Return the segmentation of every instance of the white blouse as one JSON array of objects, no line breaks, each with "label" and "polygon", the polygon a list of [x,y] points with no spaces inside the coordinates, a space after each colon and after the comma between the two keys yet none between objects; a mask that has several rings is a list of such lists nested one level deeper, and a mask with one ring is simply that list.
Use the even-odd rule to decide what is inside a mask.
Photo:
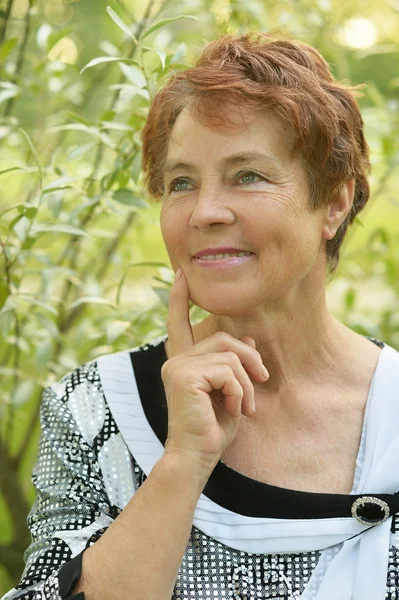
[{"label": "white blouse", "polygon": [[[399,353],[390,346],[369,337],[382,348],[369,391],[353,487],[351,495],[306,493],[272,486],[251,479],[235,471],[220,461],[211,475],[196,505],[191,534],[176,582],[172,599],[258,600],[399,600],[399,520],[394,513],[399,513],[399,441]],[[81,567],[81,557],[84,550],[94,544],[127,504],[163,454],[167,431],[167,404],[160,372],[166,356],[163,336],[144,346],[102,357],[77,369],[44,392],[41,410],[41,434],[39,454],[31,476],[36,489],[36,501],[27,518],[33,541],[25,553],[26,566],[19,584],[1,600],[83,600],[85,594],[69,595]]]}]

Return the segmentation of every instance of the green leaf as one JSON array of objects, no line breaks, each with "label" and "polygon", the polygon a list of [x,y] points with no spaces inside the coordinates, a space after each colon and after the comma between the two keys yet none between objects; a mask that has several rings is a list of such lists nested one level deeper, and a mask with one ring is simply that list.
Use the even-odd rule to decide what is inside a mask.
[{"label": "green leaf", "polygon": [[15,318],[15,314],[13,308],[4,306],[0,313],[0,333],[3,339],[7,336],[11,329],[14,323]]},{"label": "green leaf", "polygon": [[32,296],[25,294],[18,294],[17,298],[28,303],[46,310],[57,316],[58,316],[58,312],[54,307],[49,304],[42,301]]},{"label": "green leaf", "polygon": [[76,181],[80,181],[82,179],[78,177],[70,177],[64,176],[66,177],[61,177],[58,179],[54,180],[44,187],[43,191],[43,195],[46,192],[58,190],[63,189],[71,183]]},{"label": "green leaf", "polygon": [[8,296],[8,287],[5,281],[0,278],[0,310],[3,306]]},{"label": "green leaf", "polygon": [[70,305],[68,306],[67,310],[71,310],[83,304],[100,304],[109,306],[113,308],[116,308],[115,304],[108,300],[104,298],[100,297],[81,297]]},{"label": "green leaf", "polygon": [[20,93],[20,88],[15,88],[17,89],[7,89],[0,91],[0,103],[7,101],[7,100],[16,96]]},{"label": "green leaf", "polygon": [[141,37],[141,39],[143,39],[155,31],[163,27],[168,25],[173,22],[183,19],[193,19],[199,21],[198,17],[191,15],[181,15],[176,17],[168,18],[164,19],[156,23],[145,32],[144,33]]},{"label": "green leaf", "polygon": [[120,189],[113,192],[112,196],[114,200],[128,206],[134,206],[138,208],[145,208],[148,206],[147,203],[140,198],[132,191],[126,188]]},{"label": "green leaf", "polygon": [[95,146],[95,142],[90,142],[90,143],[78,145],[73,148],[68,154],[67,156],[68,160],[73,160],[81,157],[87,152]]},{"label": "green leaf", "polygon": [[115,130],[120,131],[131,132],[135,130],[130,126],[126,124],[122,123],[114,122],[108,122],[105,121],[101,122],[101,127],[105,129]]},{"label": "green leaf", "polygon": [[21,251],[23,251],[30,250],[34,244],[36,239],[29,236],[23,242],[21,246]]},{"label": "green leaf", "polygon": [[94,123],[88,120],[83,118],[82,116],[70,111],[67,113],[67,117],[73,121],[86,125],[88,127],[90,127],[94,125]]},{"label": "green leaf", "polygon": [[23,352],[27,354],[30,354],[30,348],[28,343],[27,342],[23,337],[19,337],[11,334],[6,338],[6,342],[9,344],[14,346]]},{"label": "green leaf", "polygon": [[48,131],[56,131],[54,132],[63,131],[68,131],[72,130],[79,131],[83,131],[88,133],[93,134],[93,133],[98,135],[98,128],[94,127],[89,127],[85,125],[77,123],[75,124],[68,124],[50,127]]},{"label": "green leaf", "polygon": [[165,288],[157,287],[153,287],[151,286],[152,289],[160,299],[162,304],[166,307],[168,307],[169,299],[169,289]]},{"label": "green leaf", "polygon": [[35,217],[38,211],[37,207],[31,206],[27,206],[29,207],[25,207],[24,214],[27,218],[32,219]]},{"label": "green leaf", "polygon": [[107,324],[106,330],[107,344],[111,344],[119,337],[132,325],[131,321],[116,320],[111,322]]},{"label": "green leaf", "polygon": [[1,213],[0,212],[0,217],[1,217],[7,213],[12,211],[14,210],[18,210],[19,213],[22,214],[25,208],[25,205],[21,204],[23,205],[18,205],[11,207],[10,207]]},{"label": "green leaf", "polygon": [[186,53],[187,47],[185,43],[181,43],[177,48],[170,60],[171,63],[180,63],[183,58],[185,57]]},{"label": "green leaf", "polygon": [[22,215],[16,219],[13,229],[15,232],[19,240],[22,242],[25,240],[29,232],[31,225],[31,220],[28,218]]},{"label": "green leaf", "polygon": [[7,57],[12,51],[16,46],[18,41],[18,38],[14,37],[15,38],[10,38],[5,40],[2,44],[0,48],[0,63],[2,62],[4,65],[4,62]]},{"label": "green leaf", "polygon": [[105,121],[113,121],[113,120],[117,113],[113,110],[105,110],[102,115],[101,115],[99,120],[100,122]]},{"label": "green leaf", "polygon": [[23,129],[22,128],[18,128],[18,132],[19,130],[25,138],[27,142],[32,153],[38,168],[40,174],[41,188],[42,186],[43,174],[39,156],[28,133]]},{"label": "green leaf", "polygon": [[31,236],[36,236],[45,233],[63,233],[71,235],[90,237],[92,237],[83,230],[77,227],[71,225],[65,224],[58,224],[52,225],[37,226],[31,229]]},{"label": "green leaf", "polygon": [[132,32],[129,28],[122,20],[113,9],[109,6],[107,6],[106,10],[112,19],[119,28],[129,37],[137,44],[138,44],[138,42],[136,38]]},{"label": "green leaf", "polygon": [[141,96],[147,100],[149,100],[150,96],[147,90],[145,89],[139,88],[131,84],[113,84],[109,86],[109,89],[113,89],[111,90],[118,89],[122,90],[124,89],[128,90],[136,94]]},{"label": "green leaf", "polygon": [[56,191],[65,190],[76,189],[72,186],[66,185],[68,186],[51,187],[43,191],[42,196],[47,195],[45,194],[51,193]]},{"label": "green leaf", "polygon": [[351,309],[354,307],[356,299],[356,292],[353,288],[349,288],[346,293],[345,296],[345,305],[346,309]]},{"label": "green leaf", "polygon": [[15,406],[20,406],[29,400],[33,392],[34,388],[36,384],[33,380],[27,380],[19,382],[17,386],[15,391],[12,397],[12,404]]},{"label": "green leaf", "polygon": [[123,63],[120,63],[119,67],[127,79],[134,85],[139,88],[144,88],[146,85],[146,79],[142,69],[134,65],[130,66]]},{"label": "green leaf", "polygon": [[142,46],[143,51],[148,52],[155,52],[159,57],[161,61],[162,66],[163,70],[165,68],[166,58],[166,52],[162,50],[159,50],[157,49],[144,46],[143,48]]},{"label": "green leaf", "polygon": [[109,62],[120,62],[134,64],[138,64],[135,60],[127,58],[119,57],[102,56],[97,58],[93,59],[88,63],[81,69],[80,74],[81,74],[87,69],[102,63]]},{"label": "green leaf", "polygon": [[[26,172],[26,169],[25,169],[21,167],[11,167],[0,171],[0,175],[4,174],[9,172],[16,171],[20,170]],[[2,214],[4,214],[3,212]]]},{"label": "green leaf", "polygon": [[57,339],[59,334],[59,330],[55,321],[47,315],[39,312],[36,316],[38,321],[43,329],[49,334],[50,338]]},{"label": "green leaf", "polygon": [[37,344],[36,349],[35,357],[36,363],[36,367],[39,369],[45,368],[48,364],[51,359],[53,348],[53,344],[51,338],[46,338],[42,340]]}]

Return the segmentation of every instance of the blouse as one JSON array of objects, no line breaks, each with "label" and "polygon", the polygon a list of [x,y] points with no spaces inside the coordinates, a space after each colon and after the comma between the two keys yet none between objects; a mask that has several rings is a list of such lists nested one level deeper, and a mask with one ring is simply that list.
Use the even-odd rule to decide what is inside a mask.
[{"label": "blouse", "polygon": [[[83,552],[98,540],[132,498],[162,454],[167,435],[167,403],[160,372],[167,358],[164,345],[167,335],[128,351],[105,355],[78,368],[44,391],[40,413],[41,431],[38,456],[31,475],[37,496],[27,520],[32,540],[24,554],[25,568],[19,584],[3,596],[2,600],[84,600],[84,593],[70,595],[80,575]],[[353,496],[309,493],[275,487],[246,477],[219,461],[199,498],[189,540],[181,564],[171,600],[258,600],[262,599],[289,600],[312,597],[322,574],[317,572],[327,553],[331,560],[343,543],[337,532],[336,543],[325,549],[315,549],[304,535],[299,543],[300,550],[293,552],[283,539],[271,542],[265,527],[273,519],[292,519],[292,523],[324,519],[332,522],[351,515]],[[389,556],[386,572],[386,600],[399,599],[399,515],[395,514],[391,526]],[[369,392],[352,493],[361,476],[364,453],[364,440],[369,405],[374,392],[373,383],[384,359],[382,350]],[[387,346],[379,340],[368,338],[383,349]]]}]

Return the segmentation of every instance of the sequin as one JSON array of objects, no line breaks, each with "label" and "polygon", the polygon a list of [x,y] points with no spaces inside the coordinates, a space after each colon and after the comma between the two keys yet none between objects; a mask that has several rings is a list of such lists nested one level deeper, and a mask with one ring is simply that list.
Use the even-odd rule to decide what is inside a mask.
[{"label": "sequin", "polygon": [[[98,540],[117,517],[146,478],[127,447],[110,412],[102,391],[96,361],[77,369],[44,392],[41,410],[41,433],[38,458],[33,469],[32,479],[36,489],[36,501],[27,517],[33,541],[24,554],[26,565],[19,585],[4,596],[2,600],[61,600],[57,574],[62,565]],[[174,589],[172,600],[299,600],[313,573],[323,573],[323,565],[319,564],[321,553],[317,551],[297,554],[253,554],[235,550],[212,539],[193,526]],[[394,515],[387,575],[386,600],[399,600],[399,515]],[[326,560],[330,560],[339,549],[335,546]],[[361,442],[359,460],[363,455]],[[314,583],[317,590],[317,576]]]}]

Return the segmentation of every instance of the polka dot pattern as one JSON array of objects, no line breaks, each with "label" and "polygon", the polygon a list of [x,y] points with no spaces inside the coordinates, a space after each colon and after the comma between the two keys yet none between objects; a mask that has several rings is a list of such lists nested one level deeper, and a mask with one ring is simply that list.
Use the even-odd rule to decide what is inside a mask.
[{"label": "polka dot pattern", "polygon": [[[96,361],[77,369],[44,392],[41,410],[41,433],[38,457],[33,470],[32,479],[36,489],[36,500],[28,516],[28,524],[33,541],[24,555],[26,565],[19,584],[1,600],[62,600],[57,574],[62,566],[98,540],[117,517],[146,478],[125,443],[112,416],[102,390]],[[233,549],[214,540],[193,526],[176,582],[172,599],[203,600],[292,600],[299,599],[318,564],[321,553],[317,551],[297,554],[252,554]],[[386,600],[399,600],[399,552],[395,546],[399,546],[399,519],[396,515],[392,527],[392,546],[390,550],[387,577]],[[137,351],[145,351],[145,347],[140,347]],[[379,346],[384,343],[374,340]]]}]

